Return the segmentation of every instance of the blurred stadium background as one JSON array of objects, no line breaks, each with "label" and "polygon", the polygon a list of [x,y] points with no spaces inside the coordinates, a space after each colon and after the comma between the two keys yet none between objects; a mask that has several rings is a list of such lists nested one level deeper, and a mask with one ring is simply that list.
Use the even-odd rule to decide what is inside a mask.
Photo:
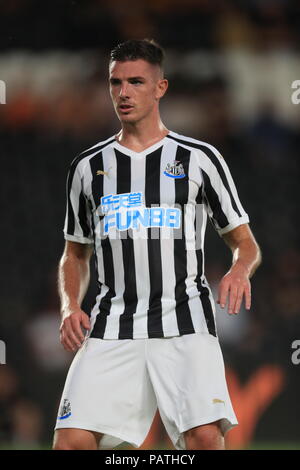
[{"label": "blurred stadium background", "polygon": [[[106,2],[99,0],[54,0],[47,2],[32,0],[12,0],[0,3],[0,78],[7,86],[6,104],[0,104],[1,204],[2,246],[0,339],[6,343],[6,365],[0,365],[0,448],[50,448],[59,398],[72,356],[64,352],[58,338],[59,308],[56,286],[56,269],[64,244],[62,229],[65,209],[65,181],[69,164],[80,151],[115,133],[120,128],[111,106],[107,88],[108,51],[123,39],[154,37],[167,51],[166,74],[170,81],[170,89],[162,104],[162,116],[170,129],[211,143],[219,149],[228,163],[238,187],[241,200],[250,216],[251,227],[263,251],[263,263],[252,281],[253,305],[250,312],[242,311],[237,318],[217,309],[218,331],[225,360],[228,383],[240,425],[228,434],[227,444],[230,449],[300,449],[300,366],[292,363],[292,342],[300,337],[300,309],[299,187],[300,105],[291,104],[292,82],[300,78],[300,2],[295,0],[113,0]],[[209,224],[206,239],[206,265],[208,277],[215,291],[231,260],[230,252]],[[143,448],[169,449],[171,445],[157,415]],[[84,305],[87,312],[92,302],[94,290],[90,288]]]}]

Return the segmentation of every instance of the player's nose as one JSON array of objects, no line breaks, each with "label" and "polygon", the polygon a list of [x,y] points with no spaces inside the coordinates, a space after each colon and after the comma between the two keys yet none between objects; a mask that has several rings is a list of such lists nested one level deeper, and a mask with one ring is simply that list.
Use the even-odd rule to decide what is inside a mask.
[{"label": "player's nose", "polygon": [[122,83],[120,87],[119,96],[123,98],[129,97],[129,93],[128,86],[126,83]]}]

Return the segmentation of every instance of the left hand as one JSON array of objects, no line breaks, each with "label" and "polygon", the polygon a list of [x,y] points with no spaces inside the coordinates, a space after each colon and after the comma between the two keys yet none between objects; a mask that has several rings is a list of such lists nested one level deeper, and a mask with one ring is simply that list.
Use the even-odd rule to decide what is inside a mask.
[{"label": "left hand", "polygon": [[218,298],[217,302],[223,309],[227,302],[228,297],[229,295],[228,312],[230,314],[238,314],[242,303],[243,297],[245,297],[245,306],[248,311],[251,306],[251,286],[248,273],[246,269],[242,264],[236,263],[230,270],[222,279],[219,285]]}]

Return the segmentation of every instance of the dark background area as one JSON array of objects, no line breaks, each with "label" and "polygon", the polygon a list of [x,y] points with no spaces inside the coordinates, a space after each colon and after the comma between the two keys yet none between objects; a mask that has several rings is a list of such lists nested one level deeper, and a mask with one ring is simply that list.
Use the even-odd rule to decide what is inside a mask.
[{"label": "dark background area", "polygon": [[[121,1],[58,1],[12,0],[0,6],[0,80],[5,81],[7,91],[6,104],[0,104],[1,210],[2,227],[0,339],[6,343],[6,365],[0,365],[0,447],[46,447],[51,441],[60,396],[71,356],[64,352],[59,342],[59,305],[56,286],[57,266],[64,247],[65,183],[69,164],[78,153],[117,132],[120,127],[113,113],[107,88],[108,53],[118,42],[131,38],[154,37],[167,50],[166,75],[170,81],[170,89],[162,104],[162,119],[170,130],[212,143],[221,152],[228,164],[236,183],[241,201],[249,215],[251,228],[262,250],[263,263],[252,280],[253,304],[250,312],[242,311],[238,317],[230,318],[225,311],[216,311],[219,335],[228,373],[230,389],[241,425],[230,443],[232,448],[246,447],[254,443],[273,443],[274,447],[283,445],[300,446],[299,415],[300,366],[292,363],[292,342],[300,337],[299,307],[300,303],[299,195],[300,106],[291,103],[292,82],[300,78],[300,3],[295,1],[270,0],[260,1],[157,0]],[[230,266],[231,253],[208,223],[206,238],[206,262],[207,276],[215,293],[217,284]],[[93,303],[94,287],[92,284],[83,306],[87,312]],[[242,403],[255,403],[255,412],[248,418]],[[236,379],[245,393],[243,399],[237,394]],[[162,429],[156,434],[164,443],[166,439]],[[258,381],[252,390],[249,384],[256,376]],[[257,416],[251,429],[250,422],[256,412]]]}]

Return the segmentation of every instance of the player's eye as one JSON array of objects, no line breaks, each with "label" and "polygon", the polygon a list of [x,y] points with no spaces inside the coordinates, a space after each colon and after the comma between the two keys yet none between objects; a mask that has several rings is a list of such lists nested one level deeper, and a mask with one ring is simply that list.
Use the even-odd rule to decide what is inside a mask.
[{"label": "player's eye", "polygon": [[138,79],[131,79],[130,82],[132,84],[142,84],[143,83],[142,80]]},{"label": "player's eye", "polygon": [[121,83],[120,80],[116,79],[110,79],[110,84],[113,85],[119,85]]}]

